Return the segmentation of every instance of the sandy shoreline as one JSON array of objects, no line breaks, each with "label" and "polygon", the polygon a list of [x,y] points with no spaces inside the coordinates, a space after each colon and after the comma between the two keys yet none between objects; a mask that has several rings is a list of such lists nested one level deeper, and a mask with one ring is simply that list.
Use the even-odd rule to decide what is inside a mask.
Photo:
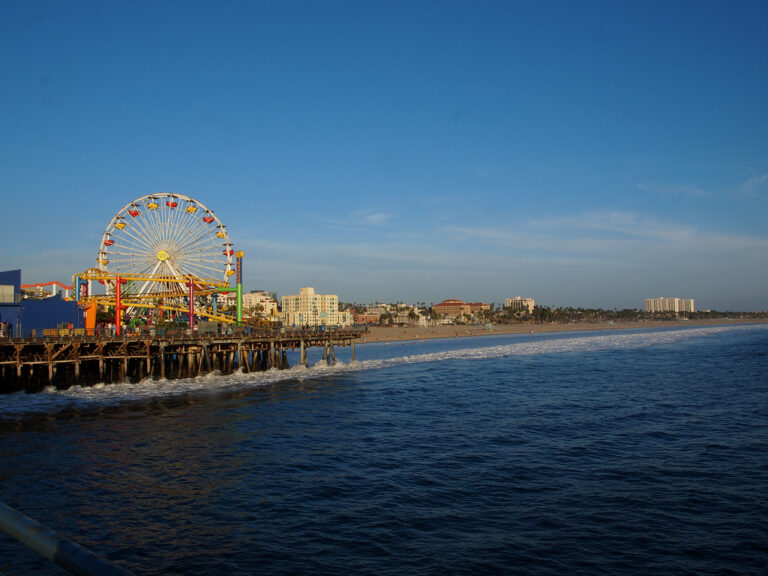
[{"label": "sandy shoreline", "polygon": [[543,333],[579,331],[591,331],[666,328],[676,328],[700,326],[748,324],[767,322],[763,320],[750,319],[746,320],[732,319],[723,319],[719,320],[673,321],[577,323],[573,324],[505,324],[493,325],[488,328],[481,326],[467,326],[403,327],[393,327],[371,326],[366,334],[361,338],[360,343],[387,342],[441,338],[471,337],[487,335],[500,334]]}]

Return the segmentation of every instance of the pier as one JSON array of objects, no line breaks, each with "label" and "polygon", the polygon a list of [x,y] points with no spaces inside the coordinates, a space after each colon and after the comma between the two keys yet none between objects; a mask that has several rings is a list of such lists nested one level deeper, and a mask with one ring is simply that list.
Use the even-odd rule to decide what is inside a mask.
[{"label": "pier", "polygon": [[50,386],[64,389],[76,384],[91,385],[98,383],[137,382],[146,379],[165,379],[192,378],[213,372],[228,374],[238,371],[245,373],[288,368],[287,350],[299,351],[299,363],[306,366],[308,348],[323,348],[322,361],[332,364],[336,362],[335,346],[350,346],[355,361],[355,342],[364,334],[364,330],[356,329],[317,330],[313,329],[285,329],[271,332],[234,332],[230,334],[202,334],[189,332],[159,336],[146,333],[112,337],[60,334],[33,338],[0,340],[0,393],[19,391],[35,392]]}]

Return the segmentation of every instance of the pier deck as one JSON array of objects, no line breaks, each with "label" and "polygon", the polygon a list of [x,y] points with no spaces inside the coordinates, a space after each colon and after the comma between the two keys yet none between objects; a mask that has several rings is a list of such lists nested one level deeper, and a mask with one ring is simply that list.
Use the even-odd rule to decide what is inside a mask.
[{"label": "pier deck", "polygon": [[50,386],[65,388],[75,384],[87,385],[128,381],[137,382],[145,378],[168,379],[193,377],[217,371],[225,375],[237,370],[247,372],[288,367],[286,351],[300,350],[299,363],[306,364],[306,351],[313,347],[323,347],[323,359],[329,363],[335,362],[335,346],[351,346],[353,360],[355,356],[355,343],[365,331],[358,329],[313,330],[309,329],[286,329],[281,331],[222,334],[168,334],[161,336],[146,334],[106,337],[57,335],[35,338],[0,340],[0,393],[24,390],[31,392]]}]

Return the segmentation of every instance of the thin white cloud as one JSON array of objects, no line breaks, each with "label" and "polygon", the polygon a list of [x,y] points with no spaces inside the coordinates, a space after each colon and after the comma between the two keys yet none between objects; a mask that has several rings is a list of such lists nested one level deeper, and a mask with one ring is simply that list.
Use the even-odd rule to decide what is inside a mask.
[{"label": "thin white cloud", "polygon": [[460,241],[479,240],[502,246],[512,247],[528,241],[530,239],[523,234],[506,229],[502,229],[487,227],[480,227],[456,226],[454,227],[447,227],[442,230],[454,239]]},{"label": "thin white cloud", "polygon": [[696,296],[710,292],[709,300],[730,299],[753,308],[760,299],[758,286],[765,285],[768,262],[768,236],[713,231],[632,212],[603,210],[488,226],[467,225],[421,228],[414,234],[413,224],[400,235],[360,236],[356,239],[328,236],[311,243],[291,241],[290,236],[272,235],[268,240],[244,241],[254,275],[263,278],[262,284],[279,286],[280,290],[295,290],[294,285],[338,286],[339,291],[362,298],[386,293],[411,294],[413,298],[441,298],[446,293],[489,291],[494,299],[503,286],[523,285],[556,303],[601,297],[631,303],[648,294],[673,290]]},{"label": "thin white cloud", "polygon": [[376,213],[365,214],[361,214],[361,218],[364,223],[371,226],[382,226],[388,223],[391,218],[392,218],[391,214],[386,213],[382,212],[374,212]]},{"label": "thin white cloud", "polygon": [[709,192],[693,185],[662,184],[658,183],[638,183],[637,187],[644,191],[664,194],[668,195],[683,196],[686,198],[695,197],[708,197],[712,195]]},{"label": "thin white cloud", "polygon": [[694,230],[687,226],[676,223],[660,221],[628,212],[612,211],[597,211],[584,213],[579,215],[536,220],[531,222],[533,229],[546,230],[559,236],[577,237],[586,235],[587,231],[593,231],[607,232],[621,237],[632,238],[640,238],[668,242],[681,242],[690,240]]},{"label": "thin white cloud", "polygon": [[768,174],[762,174],[748,179],[731,189],[732,193],[739,196],[753,197],[768,197]]},{"label": "thin white cloud", "polygon": [[445,229],[445,233],[458,245],[474,243],[477,250],[491,246],[514,251],[531,259],[543,261],[574,259],[626,264],[654,259],[668,261],[685,258],[701,262],[716,258],[730,256],[741,260],[748,253],[760,258],[768,254],[768,238],[741,234],[731,234],[701,230],[674,222],[661,221],[628,212],[591,212],[578,215],[536,220],[520,225],[514,230],[485,227],[460,227]]},{"label": "thin white cloud", "polygon": [[273,240],[247,243],[246,248],[254,254],[265,254],[270,259],[300,263],[307,262],[336,262],[343,266],[359,265],[362,261],[375,265],[382,265],[386,263],[421,264],[428,266],[436,264],[449,264],[455,261],[450,253],[427,252],[423,250],[417,250],[409,243],[367,243],[363,242],[351,243],[339,243],[335,242],[307,245],[292,244]]},{"label": "thin white cloud", "polygon": [[359,210],[350,213],[341,219],[328,219],[324,220],[326,224],[334,228],[341,228],[361,231],[367,228],[374,227],[381,227],[386,225],[392,220],[393,215],[389,213],[381,211],[365,210]]}]

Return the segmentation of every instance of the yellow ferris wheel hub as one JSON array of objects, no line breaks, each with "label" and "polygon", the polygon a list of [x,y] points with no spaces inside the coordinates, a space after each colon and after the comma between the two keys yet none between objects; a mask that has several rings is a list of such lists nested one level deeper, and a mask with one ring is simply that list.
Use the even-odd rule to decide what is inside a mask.
[{"label": "yellow ferris wheel hub", "polygon": [[160,250],[157,254],[157,256],[158,260],[163,261],[167,260],[169,256],[169,254],[164,250]]}]

